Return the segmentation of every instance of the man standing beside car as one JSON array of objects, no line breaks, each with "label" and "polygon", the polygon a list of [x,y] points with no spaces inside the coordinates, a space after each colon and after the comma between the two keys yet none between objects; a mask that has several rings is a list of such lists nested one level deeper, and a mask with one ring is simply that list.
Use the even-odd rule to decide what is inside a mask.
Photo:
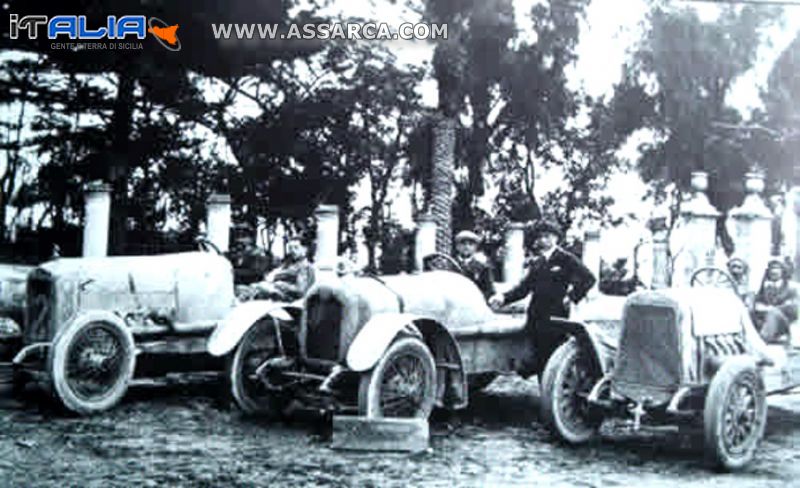
[{"label": "man standing beside car", "polygon": [[529,366],[520,373],[526,376],[532,374],[541,374],[551,354],[566,338],[566,334],[550,322],[551,317],[568,317],[570,302],[577,303],[584,298],[596,281],[595,275],[574,255],[557,245],[561,235],[561,229],[555,223],[540,220],[532,229],[532,239],[526,239],[526,245],[532,245],[535,257],[521,282],[505,293],[499,293],[492,296],[489,301],[491,307],[498,307],[514,302],[532,294],[527,313],[527,327],[535,348],[536,363],[532,370]]},{"label": "man standing beside car", "polygon": [[470,231],[465,230],[458,233],[455,238],[456,254],[456,261],[460,265],[462,273],[476,284],[487,300],[495,292],[494,285],[493,274],[485,256],[477,252],[478,246],[480,239],[478,235]]}]

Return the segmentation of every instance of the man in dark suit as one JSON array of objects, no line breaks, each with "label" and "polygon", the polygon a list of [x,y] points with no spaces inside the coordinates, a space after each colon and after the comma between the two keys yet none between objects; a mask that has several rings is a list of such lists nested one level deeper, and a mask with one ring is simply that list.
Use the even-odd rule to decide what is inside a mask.
[{"label": "man in dark suit", "polygon": [[477,250],[480,239],[478,235],[473,232],[464,230],[458,233],[455,238],[456,254],[456,260],[461,267],[462,273],[473,281],[478,287],[487,299],[494,294],[494,282],[491,267],[487,262],[486,258],[478,254]]},{"label": "man in dark suit", "polygon": [[532,245],[535,255],[526,274],[521,282],[505,293],[492,295],[489,302],[494,308],[520,300],[529,294],[533,294],[527,312],[527,326],[535,348],[536,365],[533,370],[522,371],[523,374],[541,374],[551,354],[568,337],[561,329],[551,324],[550,317],[568,317],[570,302],[577,303],[584,298],[596,281],[595,275],[575,256],[557,245],[562,233],[556,224],[541,220],[532,229],[534,239],[526,239],[528,245]]}]

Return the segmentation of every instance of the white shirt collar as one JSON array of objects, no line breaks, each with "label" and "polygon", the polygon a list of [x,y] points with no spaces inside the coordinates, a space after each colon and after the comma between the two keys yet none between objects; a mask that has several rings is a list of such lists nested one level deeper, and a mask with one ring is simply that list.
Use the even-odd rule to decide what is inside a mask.
[{"label": "white shirt collar", "polygon": [[546,251],[542,251],[542,256],[544,257],[545,261],[549,261],[551,258],[557,247],[558,246],[553,246],[552,248]]}]

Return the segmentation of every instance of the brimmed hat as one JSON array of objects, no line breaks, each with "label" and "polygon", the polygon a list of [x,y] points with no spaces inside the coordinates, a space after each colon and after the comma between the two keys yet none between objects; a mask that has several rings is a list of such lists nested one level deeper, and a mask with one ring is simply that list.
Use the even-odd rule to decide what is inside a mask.
[{"label": "brimmed hat", "polygon": [[534,225],[532,229],[532,233],[535,238],[542,234],[546,233],[550,233],[556,235],[559,239],[562,238],[562,231],[559,225],[553,221],[547,220],[538,220]]},{"label": "brimmed hat", "polygon": [[458,243],[464,241],[470,241],[476,243],[480,243],[481,239],[477,234],[471,231],[465,230],[458,233],[455,238],[455,242]]}]

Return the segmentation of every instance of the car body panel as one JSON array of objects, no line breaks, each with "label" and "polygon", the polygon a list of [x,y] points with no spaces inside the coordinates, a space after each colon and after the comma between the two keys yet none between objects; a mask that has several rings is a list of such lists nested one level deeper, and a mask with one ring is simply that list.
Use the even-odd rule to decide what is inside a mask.
[{"label": "car body panel", "polygon": [[233,351],[243,336],[251,326],[266,316],[272,317],[278,320],[287,321],[293,320],[291,316],[284,308],[289,304],[266,300],[254,300],[238,304],[213,331],[208,340],[207,345],[208,352],[214,356],[223,356]]}]

